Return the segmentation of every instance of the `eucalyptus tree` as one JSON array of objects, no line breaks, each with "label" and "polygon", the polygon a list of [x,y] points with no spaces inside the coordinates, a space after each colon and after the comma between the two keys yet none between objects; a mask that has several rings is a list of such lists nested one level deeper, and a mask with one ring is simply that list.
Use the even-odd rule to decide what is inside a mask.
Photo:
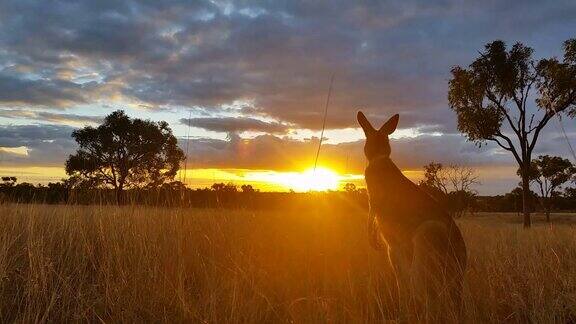
[{"label": "eucalyptus tree", "polygon": [[576,39],[571,39],[564,42],[564,52],[562,60],[554,57],[537,60],[533,58],[533,49],[518,42],[508,49],[503,41],[495,41],[487,44],[476,59],[466,68],[458,66],[451,69],[452,76],[449,85],[448,99],[451,109],[457,113],[458,128],[469,140],[481,145],[491,141],[513,156],[519,167],[522,181],[524,226],[531,227],[529,206],[530,166],[534,149],[543,130],[555,115],[564,114],[574,118],[576,114]]},{"label": "eucalyptus tree", "polygon": [[530,181],[534,183],[538,186],[541,204],[545,212],[547,222],[550,222],[551,199],[558,194],[558,188],[571,180],[573,180],[576,173],[576,168],[569,160],[558,156],[540,155],[537,159],[533,159],[530,168],[530,174],[529,172]]},{"label": "eucalyptus tree", "polygon": [[177,145],[177,140],[166,122],[156,122],[128,117],[123,111],[119,110],[112,113],[105,118],[103,123],[97,127],[88,126],[74,131],[71,135],[79,145],[77,152],[69,157],[66,163],[66,171],[68,175],[72,176],[101,187],[112,187],[116,192],[117,203],[122,203],[123,190],[131,188],[156,187],[174,178],[184,157],[184,153]]}]

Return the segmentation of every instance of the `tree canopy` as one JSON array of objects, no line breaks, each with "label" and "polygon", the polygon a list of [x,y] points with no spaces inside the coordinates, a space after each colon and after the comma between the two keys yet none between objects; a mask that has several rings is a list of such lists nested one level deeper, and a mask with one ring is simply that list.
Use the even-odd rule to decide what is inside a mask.
[{"label": "tree canopy", "polygon": [[[501,148],[511,153],[521,169],[523,193],[529,192],[529,172],[531,156],[542,130],[556,114],[565,113],[573,118],[576,114],[576,39],[569,39],[564,44],[564,54],[562,60],[553,58],[534,60],[532,49],[520,43],[516,43],[508,50],[504,41],[495,41],[487,44],[479,57],[466,68],[458,66],[451,69],[452,77],[449,83],[448,99],[452,110],[456,111],[458,122],[458,128],[469,140],[481,145],[487,142],[494,142]],[[524,208],[525,226],[530,226],[530,215],[527,208]],[[529,199],[527,194],[524,199]]]},{"label": "tree canopy", "polygon": [[77,152],[69,157],[66,163],[66,172],[71,176],[79,178],[96,186],[110,186],[117,190],[118,201],[120,202],[122,190],[137,187],[156,187],[169,180],[173,179],[179,168],[180,163],[184,158],[184,153],[177,145],[177,140],[166,122],[156,122],[128,117],[122,110],[114,112],[107,116],[102,124],[96,128],[89,126],[74,131],[72,136],[79,145]]},{"label": "tree canopy", "polygon": [[570,161],[561,157],[545,155],[541,155],[536,159],[532,160],[529,173],[529,177],[530,181],[537,184],[541,200],[541,204],[546,213],[547,222],[551,221],[549,215],[551,206],[550,201],[551,197],[558,194],[557,190],[568,181],[573,180],[576,173],[576,169]]}]

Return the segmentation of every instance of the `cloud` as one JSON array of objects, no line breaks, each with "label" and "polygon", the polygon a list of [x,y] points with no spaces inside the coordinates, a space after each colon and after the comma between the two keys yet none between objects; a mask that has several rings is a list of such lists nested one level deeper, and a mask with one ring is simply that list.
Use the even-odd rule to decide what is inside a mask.
[{"label": "cloud", "polygon": [[[414,137],[404,137],[391,140],[392,153],[391,158],[400,169],[410,171],[421,170],[423,166],[431,162],[438,162],[446,165],[457,164],[473,167],[479,172],[482,186],[478,187],[482,194],[496,194],[509,191],[517,185],[518,179],[515,172],[517,165],[510,153],[491,146],[476,147],[472,145],[460,134],[452,133],[441,136],[421,135]],[[318,145],[318,137],[301,141],[289,138],[270,135],[262,135],[249,139],[242,138],[236,134],[225,140],[203,138],[191,139],[188,143],[189,155],[188,166],[194,168],[224,168],[285,171],[306,170],[313,166]],[[367,164],[363,151],[364,140],[335,144],[323,144],[319,155],[319,165],[331,168],[341,173],[362,174]],[[569,150],[564,137],[559,132],[548,132],[543,135],[541,149],[535,152],[534,157],[541,154],[551,154],[569,157]],[[576,143],[576,132],[568,133],[570,142]],[[180,139],[179,143],[184,149],[187,145],[185,139]]]},{"label": "cloud", "polygon": [[[455,0],[409,1],[220,1],[198,0],[137,1],[83,0],[74,1],[0,0],[0,106],[7,107],[0,114],[21,124],[28,120],[75,125],[98,121],[98,113],[85,111],[81,114],[49,113],[48,109],[107,106],[145,107],[149,110],[178,111],[193,109],[207,118],[195,118],[189,123],[206,130],[234,133],[252,131],[269,133],[252,139],[243,139],[234,135],[229,142],[206,138],[191,141],[198,164],[208,167],[222,166],[279,169],[309,165],[316,149],[317,139],[302,141],[275,136],[289,134],[292,129],[321,129],[330,76],[335,75],[326,124],[328,129],[356,128],[355,111],[362,109],[375,124],[380,124],[395,113],[401,113],[400,128],[432,129],[445,135],[438,137],[424,135],[395,141],[394,158],[404,168],[415,168],[433,160],[444,162],[464,162],[479,165],[514,165],[510,155],[491,146],[478,150],[457,134],[455,114],[449,109],[446,96],[450,68],[455,65],[468,65],[485,43],[499,38],[511,43],[521,41],[535,48],[536,57],[560,55],[562,41],[574,36],[576,28],[576,2],[568,0],[549,2],[530,0],[519,5],[514,1],[459,1]],[[19,163],[62,163],[74,144],[69,137],[58,136],[57,131],[69,132],[71,128],[7,126],[0,129],[6,135],[0,139],[14,147],[30,147],[29,157],[13,157]],[[342,170],[362,171],[361,142],[324,145],[320,159],[330,159]],[[545,132],[537,149],[548,154],[564,154],[567,150],[558,132],[551,128]],[[246,103],[241,107],[229,108],[239,102]],[[179,116],[168,122],[182,122]]]},{"label": "cloud", "polygon": [[0,103],[5,104],[21,104],[45,106],[67,107],[76,104],[86,103],[85,90],[86,86],[76,84],[72,82],[57,79],[51,80],[31,80],[0,74]]},{"label": "cloud", "polygon": [[24,146],[20,146],[22,147],[0,147],[0,152],[16,155],[28,156],[28,148]]},{"label": "cloud", "polygon": [[[2,162],[4,166],[62,166],[68,155],[74,152],[77,146],[71,135],[74,128],[62,125],[0,125],[0,145],[3,149],[1,153],[2,157]],[[28,154],[18,154],[24,151]]]},{"label": "cloud", "polygon": [[[286,171],[305,170],[313,166],[319,138],[297,140],[286,136],[260,135],[250,139],[231,133],[227,140],[204,138],[179,139],[179,145],[184,149],[188,146],[188,165],[189,169],[202,168],[221,168]],[[479,148],[469,145],[463,136],[453,133],[440,136],[424,134],[413,137],[404,137],[391,140],[392,152],[391,158],[402,170],[420,170],[422,166],[433,161],[446,164],[457,163],[474,167],[481,171],[482,192],[492,194],[511,190],[519,182],[514,172],[516,165],[509,153],[496,148],[486,146]],[[70,135],[75,128],[63,125],[0,125],[0,155],[4,166],[63,166],[66,159],[78,147]],[[363,173],[366,163],[363,152],[364,142],[361,140],[336,144],[323,144],[320,152],[319,165],[334,169],[341,173],[359,174]],[[567,158],[569,153],[565,138],[558,132],[543,133],[542,148],[534,154],[559,154]],[[568,135],[573,144],[576,140],[576,132],[569,130]]]},{"label": "cloud", "polygon": [[[228,140],[209,139],[205,138],[191,139],[188,143],[189,159],[194,167],[206,167],[260,169],[283,171],[307,169],[313,166],[318,146],[318,137],[305,140],[297,140],[286,137],[279,137],[271,135],[262,135],[247,139],[231,134]],[[391,140],[392,150],[392,158],[400,168],[408,170],[421,169],[424,165],[434,161],[447,164],[456,163],[479,167],[492,165],[508,166],[513,163],[511,155],[503,154],[497,149],[485,147],[472,150],[464,138],[456,134],[441,136],[422,135],[411,138],[405,137],[398,139]],[[366,163],[363,151],[364,140],[352,142],[333,144],[323,144],[320,152],[319,163],[337,170],[342,173],[363,173]],[[182,138],[179,142],[182,147],[186,147],[186,140]]]},{"label": "cloud", "polygon": [[[261,115],[302,128],[319,129],[322,124],[323,111],[330,75],[336,75],[327,124],[328,128],[353,127],[355,110],[362,108],[370,115],[384,118],[398,111],[409,117],[407,127],[431,124],[454,128],[454,115],[447,107],[446,93],[450,66],[469,63],[484,43],[499,38],[512,42],[524,41],[546,55],[558,54],[563,40],[572,36],[576,23],[572,18],[576,12],[576,4],[570,0],[551,3],[530,0],[519,7],[512,1],[491,2],[431,1],[399,2],[395,1],[358,3],[349,1],[323,2],[294,1],[282,2],[248,1],[97,1],[56,2],[11,0],[0,3],[0,44],[4,50],[0,54],[5,65],[24,67],[17,76],[3,82],[25,90],[3,95],[2,101],[61,106],[121,97],[153,108],[167,105],[207,107],[217,113],[223,106],[238,100],[250,100]],[[88,75],[102,87],[113,87],[109,92],[94,92],[81,81]],[[36,81],[26,80],[28,75],[36,75]]]},{"label": "cloud", "polygon": [[236,133],[248,131],[257,132],[262,132],[272,134],[286,134],[290,128],[287,125],[275,122],[268,122],[252,118],[240,117],[219,117],[217,118],[199,118],[181,119],[180,122],[185,125],[189,125],[195,127],[211,131],[230,133]]},{"label": "cloud", "polygon": [[100,116],[88,116],[75,114],[57,113],[42,111],[37,111],[18,109],[0,109],[0,117],[14,119],[27,119],[60,124],[76,125],[95,124],[100,123],[104,118]]}]

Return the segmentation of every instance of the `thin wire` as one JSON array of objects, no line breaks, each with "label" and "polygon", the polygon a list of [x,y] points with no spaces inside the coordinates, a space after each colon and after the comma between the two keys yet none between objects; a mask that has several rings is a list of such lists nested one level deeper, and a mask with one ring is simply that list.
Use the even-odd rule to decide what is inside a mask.
[{"label": "thin wire", "polygon": [[186,154],[184,168],[184,182],[183,180],[184,185],[186,185],[187,169],[187,164],[189,151],[190,133],[191,111],[192,110],[189,111],[188,126],[187,132],[186,139],[187,137],[186,148]]},{"label": "thin wire", "polygon": [[323,120],[322,129],[316,154],[313,172],[313,174],[315,174],[318,160],[322,143],[324,137],[324,133],[326,124],[328,109],[331,95],[334,78],[334,73],[333,73],[330,80],[330,85],[329,85],[327,98],[324,111],[324,115]]},{"label": "thin wire", "polygon": [[565,129],[560,115],[558,113],[557,116],[561,129],[562,132],[567,143],[573,158],[576,164],[576,154],[572,146],[568,137]]}]

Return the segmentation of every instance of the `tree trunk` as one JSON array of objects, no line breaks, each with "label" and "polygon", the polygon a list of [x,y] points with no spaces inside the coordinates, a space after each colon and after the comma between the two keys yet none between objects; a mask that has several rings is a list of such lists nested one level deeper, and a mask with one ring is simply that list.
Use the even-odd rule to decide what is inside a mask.
[{"label": "tree trunk", "polygon": [[116,187],[116,196],[117,204],[120,205],[123,203],[123,189],[122,187],[118,187],[117,189]]},{"label": "tree trunk", "polygon": [[531,226],[530,203],[529,198],[530,200],[530,189],[528,175],[528,171],[524,169],[522,173],[522,189],[523,211],[523,222],[524,228],[530,228]]},{"label": "tree trunk", "polygon": [[548,196],[544,202],[544,206],[546,219],[547,224],[551,222],[550,218],[551,208],[551,204],[549,200],[552,198]]}]

